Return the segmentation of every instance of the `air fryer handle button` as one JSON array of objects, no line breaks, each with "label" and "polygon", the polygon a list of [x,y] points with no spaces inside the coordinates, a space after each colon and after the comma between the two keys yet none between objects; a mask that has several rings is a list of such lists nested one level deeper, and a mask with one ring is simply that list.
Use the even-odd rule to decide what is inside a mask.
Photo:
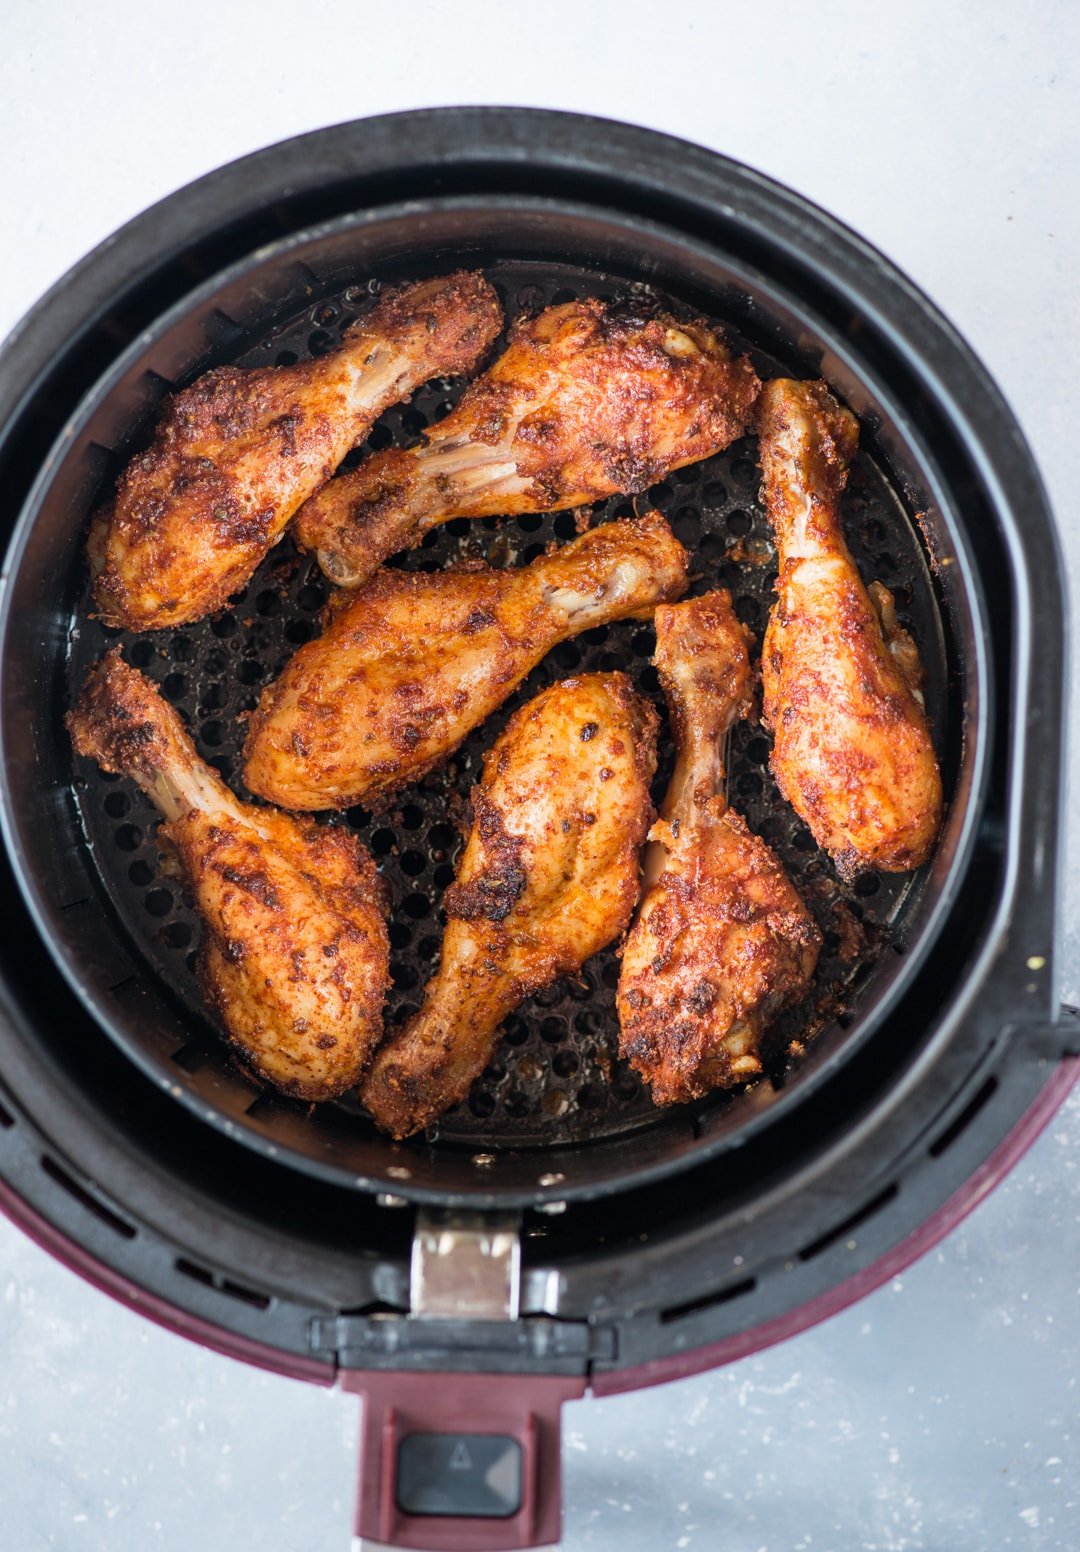
[{"label": "air fryer handle button", "polygon": [[586,1393],[586,1376],[464,1371],[344,1370],[341,1384],[363,1397],[356,1530],[365,1546],[424,1548],[426,1552],[508,1552],[558,1544],[561,1532],[560,1412],[563,1404]]},{"label": "air fryer handle button", "polygon": [[402,1439],[398,1449],[396,1491],[398,1508],[413,1516],[441,1515],[483,1518],[504,1518],[519,1512],[522,1499],[522,1448],[518,1441],[510,1436],[493,1434],[413,1432]]}]

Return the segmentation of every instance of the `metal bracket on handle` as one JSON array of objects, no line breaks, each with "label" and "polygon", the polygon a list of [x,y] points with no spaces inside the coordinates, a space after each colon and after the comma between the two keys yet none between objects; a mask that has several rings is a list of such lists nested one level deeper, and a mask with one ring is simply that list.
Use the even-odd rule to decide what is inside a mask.
[{"label": "metal bracket on handle", "polygon": [[505,1320],[513,1321],[519,1318],[521,1297],[521,1247],[518,1217],[513,1214],[449,1212],[420,1208],[417,1213],[410,1263],[410,1316],[417,1318]]}]

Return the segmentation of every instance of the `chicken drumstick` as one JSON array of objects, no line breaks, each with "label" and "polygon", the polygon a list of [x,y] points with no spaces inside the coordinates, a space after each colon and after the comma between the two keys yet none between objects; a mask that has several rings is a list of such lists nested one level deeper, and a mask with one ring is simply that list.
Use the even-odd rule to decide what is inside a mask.
[{"label": "chicken drumstick", "polygon": [[857,445],[858,423],[829,393],[824,383],[778,379],[767,384],[760,400],[759,425],[764,494],[778,549],[777,597],[765,636],[762,661],[765,720],[775,736],[771,764],[778,786],[847,879],[865,868],[904,872],[926,861],[938,833],[942,812],[942,783],[922,703],[919,654],[911,636],[897,624],[891,595],[879,582],[865,588],[844,538],[839,501]]},{"label": "chicken drumstick", "polygon": [[462,568],[428,575],[384,568],[366,587],[332,602],[330,623],[320,637],[302,647],[263,696],[249,726],[245,780],[251,791],[289,808],[316,809],[367,802],[419,777],[448,758],[468,733],[502,703],[553,645],[601,623],[651,612],[654,604],[683,594],[689,559],[661,515],[651,512],[638,520],[605,524],[521,569]]},{"label": "chicken drumstick", "polygon": [[389,955],[384,886],[367,851],[347,831],[241,803],[216,773],[199,758],[178,715],[147,679],[124,662],[117,647],[93,668],[66,723],[78,752],[136,781],[165,816],[157,835],[175,850],[204,924],[199,967],[201,983],[241,1063],[285,1093],[309,1100],[331,1099],[357,1084],[380,1037]]},{"label": "chicken drumstick", "polygon": [[655,768],[656,714],[621,673],[587,675],[553,685],[517,712],[484,760],[483,778],[472,792],[473,821],[455,882],[446,892],[447,923],[438,971],[427,986],[421,1010],[380,1049],[360,1095],[379,1127],[400,1139],[422,1128],[464,1097],[495,1051],[500,1026],[522,999],[576,969],[623,931],[638,895],[638,850],[650,821],[649,783]]},{"label": "chicken drumstick", "polygon": [[656,611],[657,646],[655,660],[668,705],[677,748],[677,763],[660,817],[650,832],[645,899],[625,945],[618,995],[622,1053],[650,1084],[656,1103],[682,1102],[748,1079],[761,1071],[759,1048],[761,1033],[775,1014],[806,995],[822,941],[815,925],[776,856],[725,801],[723,748],[728,729],[750,709],[749,635],[733,614],[729,593],[720,591]]},{"label": "chicken drumstick", "polygon": [[337,585],[360,586],[388,556],[418,544],[428,530],[450,519],[543,512],[590,503],[618,492],[639,493],[674,469],[713,455],[746,430],[760,384],[747,357],[736,359],[704,324],[636,316],[625,308],[590,300],[563,304],[515,323],[506,352],[467,390],[457,408],[429,432],[423,444],[410,450],[387,449],[323,488],[299,512],[293,533],[302,546],[316,551],[323,570]]},{"label": "chicken drumstick", "polygon": [[501,328],[501,311],[493,289],[479,274],[462,272],[385,292],[376,306],[350,329],[341,348],[313,360],[282,367],[247,369],[228,366],[210,371],[168,402],[150,448],[133,460],[120,480],[115,501],[94,520],[89,546],[97,606],[105,623],[139,631],[192,622],[224,606],[229,596],[245,584],[302,502],[315,492],[383,411],[433,377],[473,370]]}]

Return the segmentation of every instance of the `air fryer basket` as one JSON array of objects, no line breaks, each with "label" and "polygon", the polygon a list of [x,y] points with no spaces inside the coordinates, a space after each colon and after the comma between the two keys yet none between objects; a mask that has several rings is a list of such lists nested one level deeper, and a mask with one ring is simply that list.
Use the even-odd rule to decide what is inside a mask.
[{"label": "air fryer basket", "polygon": [[[148,211],[58,285],[4,347],[0,415],[6,551],[0,599],[1,884],[6,908],[0,963],[0,1203],[57,1253],[144,1312],[237,1355],[327,1384],[339,1373],[369,1396],[361,1518],[367,1533],[424,1544],[416,1520],[393,1505],[394,1439],[408,1426],[456,1427],[455,1412],[524,1441],[526,1499],[507,1521],[429,1522],[441,1546],[523,1546],[555,1530],[558,1401],[673,1377],[792,1333],[904,1264],[988,1189],[1072,1082],[1077,1033],[1059,1010],[1054,971],[1065,617],[1055,536],[1037,474],[1015,423],[981,366],[921,294],[861,240],[784,189],[706,151],[629,127],[563,115],[491,109],[403,115],[320,131],[235,164]],[[919,875],[842,887],[769,784],[764,733],[750,722],[732,740],[734,803],[776,845],[827,934],[814,1005],[781,1032],[807,1037],[790,1066],[778,1037],[770,1077],[744,1091],[657,1113],[612,1053],[612,955],[519,1010],[493,1066],[434,1136],[391,1145],[348,1105],[294,1106],[259,1091],[230,1067],[193,988],[189,962],[196,926],[180,886],[159,870],[149,811],[130,786],[73,761],[61,714],[108,633],[86,616],[85,518],[149,430],[163,394],[219,361],[265,362],[327,348],[378,285],[461,265],[482,266],[502,289],[508,314],[570,294],[612,295],[706,313],[753,352],[763,373],[822,374],[861,417],[862,441],[844,511],[863,572],[892,586],[921,646],[950,807],[936,855]],[[184,630],[125,639],[125,651],[182,707],[204,752],[237,783],[242,714],[288,652],[313,630],[322,581],[284,542],[228,614]],[[440,898],[457,852],[448,798],[465,790],[509,705],[439,774],[384,815],[345,814],[377,853],[395,894],[393,1018],[415,1000],[437,956]],[[648,493],[699,557],[694,587],[731,586],[741,615],[761,634],[772,586],[752,438]],[[409,1265],[430,1226],[483,1239],[470,1210],[519,1248],[520,1274],[503,1318],[425,1310]],[[402,565],[437,565],[474,550],[516,564],[571,530],[568,514],[515,522],[449,525]],[[628,623],[592,633],[554,652],[516,699],[577,668],[625,667],[654,695],[648,628]],[[433,384],[371,435],[409,440],[451,401],[459,385]]]},{"label": "air fryer basket", "polygon": [[[790,326],[754,279],[716,264],[693,266],[654,235],[655,254],[594,216],[563,210],[456,201],[421,218],[395,214],[383,224],[349,218],[296,240],[182,303],[86,409],[69,455],[42,496],[35,531],[65,532],[65,561],[48,548],[52,641],[67,661],[51,664],[47,775],[13,791],[12,819],[26,856],[25,880],[60,964],[116,1041],[172,1093],[256,1147],[288,1150],[306,1168],[399,1191],[469,1189],[520,1199],[554,1178],[563,1198],[616,1186],[742,1141],[742,1133],[862,1038],[929,940],[935,899],[962,854],[969,800],[960,786],[936,863],[915,878],[866,875],[844,888],[769,780],[767,737],[751,719],[732,738],[731,793],[751,823],[776,846],[821,922],[826,941],[813,998],[776,1032],[770,1082],[665,1114],[615,1054],[616,950],[601,955],[579,975],[530,1000],[508,1023],[502,1048],[465,1103],[418,1142],[402,1146],[381,1139],[355,1102],[309,1109],[262,1090],[235,1071],[208,1021],[192,968],[198,927],[189,896],[158,865],[152,808],[129,785],[73,760],[61,726],[62,709],[114,635],[93,620],[80,541],[88,513],[148,431],[161,395],[216,361],[266,364],[329,349],[381,284],[466,263],[481,265],[499,288],[508,315],[580,294],[624,298],[630,306],[704,310],[751,350],[762,373],[818,371],[828,341],[789,343]],[[599,628],[554,650],[502,712],[471,738],[442,774],[403,791],[388,814],[346,814],[380,861],[394,896],[391,1022],[414,1005],[439,956],[440,900],[460,844],[451,817],[506,715],[541,686],[576,669],[626,668],[658,699],[649,628],[632,623]],[[244,723],[260,689],[314,630],[325,589],[316,566],[286,542],[273,551],[234,608],[185,630],[124,637],[125,651],[189,717],[202,753],[238,783]],[[975,675],[956,650],[957,621],[971,631],[964,583],[934,579],[916,520],[934,524],[932,495],[895,467],[896,453],[875,441],[870,423],[847,497],[848,528],[865,571],[890,585],[925,654],[928,702],[951,789],[966,753],[968,785],[979,760]],[[760,639],[776,569],[757,492],[755,441],[747,437],[711,461],[679,472],[638,500],[659,504],[695,557],[695,590],[725,584]],[[572,514],[449,524],[401,564],[431,568],[468,553],[523,564],[573,532]],[[439,382],[382,420],[368,445],[410,440],[450,405],[460,385]],[[42,801],[74,822],[62,852],[41,814]],[[49,898],[41,880],[59,865],[73,875]],[[813,1055],[786,1063],[787,1040],[797,1036]],[[630,512],[631,502],[612,500],[604,516]],[[88,938],[101,940],[88,973]]]},{"label": "air fryer basket", "polygon": [[[633,1135],[665,1123],[633,1072],[618,1059],[614,999],[620,961],[613,945],[580,973],[527,1001],[505,1028],[503,1046],[464,1104],[429,1130],[427,1143],[487,1154],[529,1147],[542,1174],[548,1149]],[[469,739],[444,772],[399,794],[387,813],[355,809],[344,818],[373,851],[392,890],[393,987],[386,1014],[391,1028],[414,1009],[439,956],[442,897],[462,842],[451,816],[479,773],[481,756],[514,709],[555,679],[580,671],[626,669],[662,705],[651,657],[656,637],[649,626],[632,622],[597,628],[556,648],[503,708]],[[273,551],[233,608],[193,628],[124,637],[127,658],[154,677],[195,730],[202,754],[239,786],[245,721],[262,687],[312,634],[328,590],[317,565],[287,542]],[[786,1035],[809,1044],[811,1033],[837,1016],[846,1024],[879,955],[902,946],[925,880],[866,873],[851,887],[842,886],[768,776],[768,740],[755,719],[739,725],[731,746],[731,794],[752,825],[777,848],[816,912],[826,940],[812,999],[785,1020],[773,1043],[774,1085],[787,1080]],[[178,1006],[182,1039],[169,1058],[190,1082],[208,1065],[222,1082],[223,1052],[207,1022],[194,970],[198,924],[190,896],[158,866],[154,811],[149,801],[88,763],[78,772],[76,801],[100,882],[138,965],[167,987]],[[680,470],[642,499],[662,508],[694,557],[695,593],[719,584],[733,590],[737,615],[760,637],[770,608],[775,567],[760,503],[755,443],[747,437],[706,463]],[[854,470],[847,502],[849,526],[866,574],[887,582],[924,650],[930,713],[948,750],[945,635],[931,578],[914,524],[881,467],[864,451]],[[576,532],[574,513],[565,512],[508,522],[450,523],[400,562],[410,569],[433,569],[480,553],[498,564],[525,564]],[[518,261],[485,267],[511,314],[584,295],[621,297],[638,307],[679,305],[634,281],[566,266]],[[243,366],[282,363],[331,348],[380,283],[375,277],[312,303],[236,358]],[[440,381],[385,417],[361,451],[413,440],[454,402],[461,387]],[[85,588],[76,605],[68,680],[71,695],[116,634],[96,624]],[[305,1110],[253,1086],[242,1117],[274,1136],[274,1117]],[[372,1126],[352,1099],[352,1123],[333,1118],[333,1146],[347,1168],[354,1138],[370,1147]],[[677,1123],[694,1127],[705,1110],[715,1126],[739,1096],[720,1094]],[[655,794],[663,792],[673,764],[666,734]],[[604,517],[630,514],[630,500],[607,501]],[[776,376],[783,364],[757,353],[758,370]],[[498,1158],[483,1166],[498,1184]]]}]

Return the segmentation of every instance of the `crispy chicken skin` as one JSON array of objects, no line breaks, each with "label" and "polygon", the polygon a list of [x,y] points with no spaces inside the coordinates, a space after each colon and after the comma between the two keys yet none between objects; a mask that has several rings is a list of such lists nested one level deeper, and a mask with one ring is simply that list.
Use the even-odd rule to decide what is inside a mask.
[{"label": "crispy chicken skin", "polygon": [[655,660],[669,709],[678,758],[661,816],[650,831],[645,900],[625,944],[618,994],[621,1052],[650,1084],[657,1104],[689,1101],[717,1088],[745,1081],[761,1072],[760,1036],[773,1017],[806,995],[822,941],[816,927],[775,854],[725,802],[723,752],[727,731],[751,706],[750,636],[733,614],[729,593],[720,591],[656,611],[657,646]]},{"label": "crispy chicken skin", "polygon": [[496,709],[555,644],[604,622],[650,613],[656,603],[682,595],[686,586],[688,556],[662,517],[654,511],[637,520],[605,524],[523,568],[499,571],[480,565],[431,574],[382,569],[366,587],[333,602],[325,633],[296,652],[277,682],[267,687],[252,718],[247,739],[245,780],[251,791],[291,809],[317,809],[371,802],[444,762],[470,731]]},{"label": "crispy chicken skin", "polygon": [[618,492],[639,493],[674,469],[712,455],[747,430],[760,384],[747,358],[734,359],[724,344],[701,323],[680,324],[668,317],[645,318],[619,306],[588,300],[556,306],[514,324],[506,351],[466,392],[458,408],[430,431],[422,445],[410,450],[387,449],[323,488],[299,512],[294,532],[300,545],[316,551],[323,570],[338,585],[356,586],[367,580],[388,556],[418,544],[427,531],[451,518],[543,512],[590,503]]},{"label": "crispy chicken skin", "polygon": [[150,448],[131,462],[119,483],[114,502],[94,520],[89,547],[98,612],[107,624],[134,630],[168,627],[196,620],[223,607],[231,594],[241,588],[299,507],[324,482],[385,409],[409,395],[430,377],[472,371],[494,340],[503,322],[495,292],[479,274],[461,272],[385,292],[376,306],[350,329],[341,349],[293,366],[247,369],[229,366],[213,369],[167,403]]},{"label": "crispy chicken skin", "polygon": [[891,594],[877,582],[866,589],[844,540],[839,501],[857,445],[858,424],[821,383],[779,379],[765,385],[758,410],[764,497],[776,537],[779,565],[777,596],[765,637],[762,664],[765,720],[773,733],[772,769],[780,788],[846,879],[867,868],[902,872],[923,864],[932,850],[942,819],[942,785],[920,693],[921,667],[915,643],[896,621]]},{"label": "crispy chicken skin", "polygon": [[456,880],[444,897],[448,917],[439,968],[427,986],[421,1010],[379,1050],[360,1097],[380,1127],[400,1139],[420,1129],[464,1097],[495,1051],[500,1025],[522,999],[576,969],[625,929],[639,892],[638,851],[652,816],[648,787],[655,768],[656,714],[621,672],[572,678],[549,688],[517,712],[485,758],[482,780],[472,792],[472,823]]},{"label": "crispy chicken skin", "polygon": [[157,834],[175,850],[204,924],[198,969],[206,996],[218,1014],[237,1058],[255,1074],[289,1095],[324,1101],[356,1086],[381,1035],[389,953],[384,886],[367,851],[345,830],[241,803],[196,752],[180,718],[145,677],[125,663],[116,647],[92,669],[67,724],[77,752],[137,782],[165,816]]}]

